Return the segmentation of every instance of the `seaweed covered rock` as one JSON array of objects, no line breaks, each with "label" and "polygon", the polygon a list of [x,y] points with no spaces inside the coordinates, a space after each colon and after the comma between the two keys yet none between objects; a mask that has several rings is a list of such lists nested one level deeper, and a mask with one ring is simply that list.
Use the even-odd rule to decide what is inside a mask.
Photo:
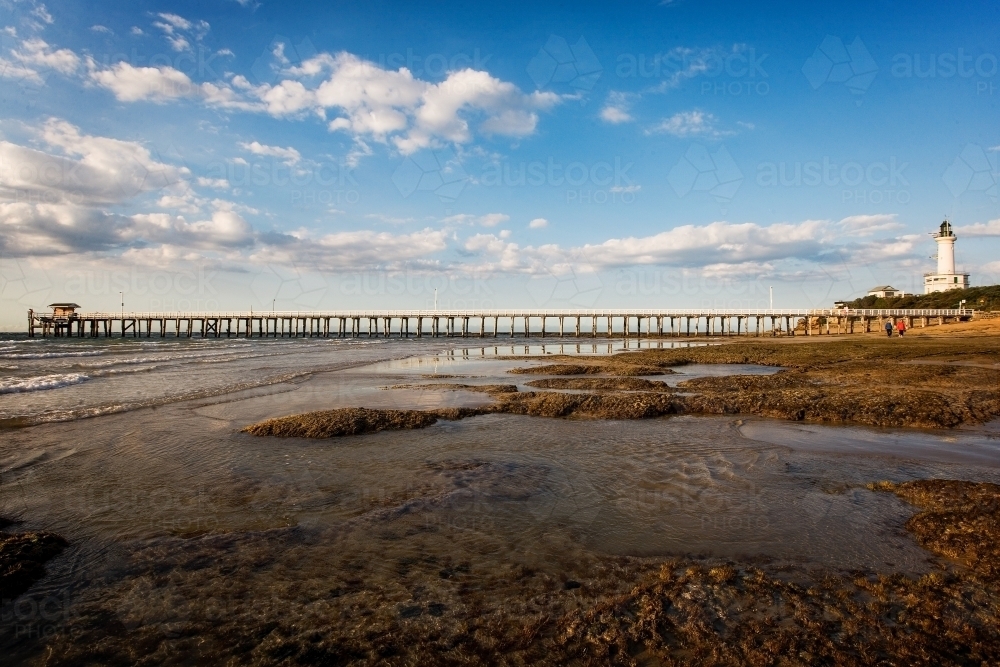
[{"label": "seaweed covered rock", "polygon": [[909,519],[906,526],[923,546],[936,554],[966,562],[975,572],[993,579],[1000,578],[1000,485],[995,484],[941,479],[929,479],[901,483],[881,482],[869,486],[874,490],[893,492],[908,502],[923,510]]},{"label": "seaweed covered rock", "polygon": [[592,378],[547,378],[526,382],[527,386],[543,389],[578,390],[591,391],[670,391],[670,387],[665,383],[661,381],[648,380],[636,377]]},{"label": "seaweed covered rock", "polygon": [[365,408],[341,408],[270,419],[247,427],[242,431],[259,436],[326,438],[376,432],[386,430],[396,430],[424,428],[433,424],[439,419],[460,419],[474,411],[457,408],[432,411],[371,409]]},{"label": "seaweed covered rock", "polygon": [[679,406],[669,393],[639,392],[596,394],[572,394],[553,392],[522,392],[515,394],[506,394],[498,397],[498,402],[491,407],[493,412],[546,417],[567,417],[601,419],[648,419],[679,412]]},{"label": "seaweed covered rock", "polygon": [[46,574],[45,563],[61,553],[69,545],[65,539],[55,534],[47,532],[27,532],[23,533],[0,533],[0,595],[4,601],[17,598]]}]

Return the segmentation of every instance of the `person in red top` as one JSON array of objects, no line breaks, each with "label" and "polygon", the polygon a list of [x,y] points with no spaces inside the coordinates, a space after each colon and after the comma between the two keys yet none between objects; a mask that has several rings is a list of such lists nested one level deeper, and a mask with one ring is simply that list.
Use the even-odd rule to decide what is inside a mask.
[{"label": "person in red top", "polygon": [[906,327],[904,319],[900,319],[897,324],[898,335],[901,337],[903,336],[906,330]]}]

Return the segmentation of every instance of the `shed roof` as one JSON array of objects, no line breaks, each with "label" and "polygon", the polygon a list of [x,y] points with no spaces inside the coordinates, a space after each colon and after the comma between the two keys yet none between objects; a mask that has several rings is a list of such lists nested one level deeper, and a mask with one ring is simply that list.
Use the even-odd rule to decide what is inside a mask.
[{"label": "shed roof", "polygon": [[53,303],[48,306],[55,308],[57,307],[62,308],[80,308],[79,304],[71,303]]}]

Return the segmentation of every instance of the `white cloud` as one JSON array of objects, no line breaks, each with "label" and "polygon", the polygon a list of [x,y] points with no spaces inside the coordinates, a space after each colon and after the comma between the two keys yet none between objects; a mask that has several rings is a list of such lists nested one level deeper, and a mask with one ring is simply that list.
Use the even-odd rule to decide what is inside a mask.
[{"label": "white cloud", "polygon": [[[758,57],[752,53],[748,56],[742,55],[747,49],[746,44],[734,44],[731,49],[676,47],[665,53],[658,54],[649,62],[642,62],[632,55],[625,55],[619,59],[616,69],[619,77],[628,78],[652,76],[660,80],[657,84],[642,91],[633,93],[611,92],[599,115],[606,123],[617,124],[634,121],[630,109],[647,94],[662,94],[677,88],[685,81],[702,75],[713,76],[721,73],[721,69],[731,56],[738,56],[744,64],[749,56],[752,63],[749,76],[768,76],[760,65],[768,56]],[[711,136],[720,136],[732,134],[705,127],[704,121],[715,120],[709,115],[700,119],[689,115],[696,112],[686,112],[665,120],[657,127],[648,132],[687,132],[683,135],[700,134]],[[740,121],[736,125],[748,129],[753,129],[753,124]]]},{"label": "white cloud", "polygon": [[134,35],[135,36],[140,36],[145,34],[143,30],[140,27],[136,26],[132,26],[130,29],[130,34]]},{"label": "white cloud", "polygon": [[12,202],[0,202],[0,253],[7,257],[36,255],[40,256],[64,254],[94,250],[103,250],[115,247],[121,241],[118,230],[122,218],[98,210],[64,202],[48,203],[20,201]]},{"label": "white cloud", "polygon": [[600,115],[601,119],[612,124],[619,124],[629,122],[633,120],[632,116],[625,110],[619,107],[606,106],[601,110]]},{"label": "white cloud", "polygon": [[237,212],[216,209],[209,218],[188,222],[184,217],[165,213],[145,213],[126,216],[68,203],[54,204],[20,202],[16,203],[0,203],[0,247],[5,255],[20,256],[33,255],[37,256],[97,252],[159,244],[206,250],[222,250],[248,247],[256,242],[253,229]]},{"label": "white cloud", "polygon": [[316,237],[303,233],[286,235],[283,242],[264,246],[255,251],[251,256],[253,261],[291,265],[309,263],[322,265],[332,272],[378,267],[387,268],[397,268],[414,261],[424,261],[428,256],[441,251],[447,247],[448,232],[428,228],[408,234],[396,234],[366,230],[337,232]]},{"label": "white cloud", "polygon": [[[476,131],[486,136],[523,137],[535,132],[540,112],[559,104],[559,96],[546,92],[524,93],[513,84],[495,78],[485,72],[468,69],[451,72],[443,82],[431,83],[414,77],[408,69],[388,70],[345,52],[336,55],[324,53],[284,70],[288,77],[274,84],[253,85],[240,74],[225,82],[194,84],[186,74],[170,67],[134,67],[124,62],[100,71],[92,64],[91,78],[124,101],[150,100],[159,102],[181,98],[201,98],[210,106],[264,112],[276,117],[297,116],[311,113],[325,119],[329,111],[338,114],[328,122],[328,130],[349,132],[356,139],[391,143],[404,155],[426,148],[437,148],[449,143],[460,145],[471,142]],[[350,158],[354,160],[365,154],[365,143],[358,143]]]},{"label": "white cloud", "polygon": [[740,223],[716,222],[701,226],[685,225],[648,237],[632,237],[609,240],[597,245],[586,245],[576,251],[594,266],[624,266],[636,264],[676,264],[692,266],[723,262],[728,263],[775,260],[790,257],[814,257],[820,252],[824,238],[828,236],[827,225],[822,221],[806,221],[798,224],[781,223],[763,226],[752,223]]},{"label": "white cloud", "polygon": [[124,264],[166,270],[176,270],[185,263],[196,264],[202,267],[206,265],[206,253],[202,250],[195,250],[165,243],[154,246],[130,248],[123,252],[120,261]]},{"label": "white cloud", "polygon": [[741,44],[735,44],[728,52],[722,49],[708,48],[675,47],[668,52],[659,56],[659,63],[655,64],[659,69],[663,78],[658,84],[647,91],[653,93],[664,93],[676,88],[685,81],[712,72],[714,67],[720,67],[729,54],[742,51],[745,47]]},{"label": "white cloud", "polygon": [[229,184],[227,180],[223,178],[214,178],[198,177],[196,181],[199,186],[205,187],[209,187],[217,189],[223,189],[228,188]]},{"label": "white cloud", "polygon": [[181,30],[188,30],[192,27],[192,23],[188,20],[178,15],[170,13],[159,13],[158,16],[164,21],[161,23],[153,23],[168,32],[172,32],[176,29]]},{"label": "white cloud", "polygon": [[509,221],[510,216],[502,213],[492,213],[479,216],[468,214],[457,214],[449,216],[441,221],[446,224],[471,225],[478,225],[484,227],[493,227],[501,223]]},{"label": "white cloud", "polygon": [[373,152],[372,148],[363,140],[359,137],[355,137],[353,142],[352,147],[345,157],[345,162],[347,166],[353,167],[357,167],[363,157],[371,156]]},{"label": "white cloud", "polygon": [[985,237],[1000,236],[1000,218],[996,218],[985,223],[976,223],[969,225],[955,227],[954,231],[957,235],[961,235],[973,237]]},{"label": "white cloud", "polygon": [[55,21],[44,4],[39,4],[32,10],[31,15],[36,17],[47,24],[51,24]]},{"label": "white cloud", "polygon": [[609,94],[605,104],[600,113],[601,120],[613,124],[619,124],[632,121],[633,119],[629,112],[632,103],[637,97],[636,95],[613,91]]},{"label": "white cloud", "polygon": [[475,264],[483,270],[528,273],[562,273],[572,271],[574,266],[587,265],[599,270],[640,265],[667,265],[689,267],[712,267],[721,271],[723,267],[759,265],[780,260],[819,261],[823,253],[831,249],[834,238],[827,221],[811,220],[796,224],[784,223],[762,226],[752,223],[717,222],[706,225],[684,225],[652,236],[609,239],[599,244],[564,248],[555,244],[522,247],[491,234],[478,234],[466,239],[464,250],[481,256]]},{"label": "white cloud", "polygon": [[547,227],[549,223],[547,219],[543,218],[535,218],[529,222],[529,228],[534,229],[538,229]]},{"label": "white cloud", "polygon": [[207,202],[207,200],[196,195],[191,189],[185,191],[173,194],[169,193],[162,195],[156,202],[157,207],[183,213],[193,214],[197,214]]},{"label": "white cloud", "polygon": [[176,14],[163,12],[157,14],[160,20],[154,21],[153,25],[161,30],[168,42],[175,51],[184,51],[189,50],[191,46],[189,39],[200,41],[210,28],[209,24],[202,20],[193,22]]},{"label": "white cloud", "polygon": [[126,62],[120,62],[107,69],[91,71],[90,76],[93,81],[113,92],[118,100],[128,102],[147,100],[162,102],[167,100],[192,96],[199,91],[187,75],[171,67],[136,67]]},{"label": "white cloud", "polygon": [[185,51],[190,49],[190,43],[183,35],[166,35],[166,38],[175,51]]},{"label": "white cloud", "polygon": [[[52,255],[106,251],[150,244],[169,244],[202,249],[230,249],[254,244],[253,230],[239,212],[245,208],[219,199],[209,202],[190,191],[189,170],[158,162],[142,144],[86,134],[66,121],[50,118],[37,129],[37,137],[51,153],[0,140],[0,198],[8,201],[0,205],[0,252],[9,255]],[[106,208],[141,202],[142,194],[160,192],[158,205],[194,215],[194,222],[174,213],[141,213],[125,216]],[[222,186],[226,182],[199,178],[199,185]],[[206,216],[199,212],[203,206],[213,211]]]},{"label": "white cloud", "polygon": [[71,74],[77,69],[80,63],[80,59],[72,50],[64,49],[52,50],[44,40],[38,38],[27,39],[21,44],[22,50],[12,50],[11,54],[18,60],[28,66],[49,68],[64,74]]},{"label": "white cloud", "polygon": [[373,213],[365,214],[365,218],[370,219],[377,220],[384,223],[396,225],[406,224],[416,222],[418,219],[411,217],[406,217],[390,216],[382,214]]},{"label": "white cloud", "polygon": [[102,70],[97,69],[92,60],[88,65],[90,69],[89,76],[93,82],[111,91],[119,101],[132,102],[145,100],[162,103],[172,100],[188,98],[203,100],[208,105],[222,108],[252,111],[263,111],[263,104],[245,101],[234,89],[225,84],[219,85],[208,82],[196,84],[184,73],[170,66],[150,67],[136,67],[126,62],[121,62]]},{"label": "white cloud", "polygon": [[103,25],[95,24],[90,27],[90,30],[94,32],[109,34],[113,34],[113,31],[109,28]]},{"label": "white cloud", "polygon": [[509,215],[497,213],[493,213],[491,214],[486,214],[480,218],[480,225],[484,227],[493,227],[503,222],[507,222],[510,218]]},{"label": "white cloud", "polygon": [[633,193],[637,192],[641,190],[642,186],[637,184],[633,184],[625,186],[618,185],[610,187],[610,191],[616,193]]},{"label": "white cloud", "polygon": [[235,211],[216,210],[209,219],[188,223],[183,216],[175,216],[165,213],[136,214],[130,217],[132,224],[124,228],[123,235],[126,240],[140,240],[155,243],[167,243],[184,247],[209,249],[246,247],[255,244],[252,226]]},{"label": "white cloud", "polygon": [[892,231],[900,229],[904,227],[897,219],[897,214],[876,214],[872,215],[858,215],[846,217],[839,221],[840,226],[847,232],[859,236],[867,236],[882,231]]},{"label": "white cloud", "polygon": [[36,70],[10,61],[0,56],[0,78],[12,80],[29,82],[36,85],[41,85],[45,82]]},{"label": "white cloud", "polygon": [[663,120],[656,126],[647,131],[647,134],[656,133],[666,133],[680,138],[699,137],[718,138],[734,134],[730,131],[723,131],[716,128],[717,120],[713,114],[697,110],[679,112],[670,117]]},{"label": "white cloud", "polygon": [[245,150],[256,155],[281,158],[287,165],[293,165],[297,163],[301,160],[301,154],[295,149],[291,147],[284,148],[276,146],[272,146],[264,145],[256,141],[247,143],[242,141],[239,145]]},{"label": "white cloud", "polygon": [[188,170],[157,162],[147,149],[138,143],[82,134],[78,128],[64,121],[50,118],[40,127],[39,138],[61,154],[51,154],[0,140],[0,192],[6,192],[15,200],[21,192],[27,199],[56,203],[71,202],[84,205],[98,205],[120,203],[142,192],[161,189],[188,177]]},{"label": "white cloud", "polygon": [[536,111],[550,108],[558,102],[558,97],[550,93],[524,94],[512,84],[495,79],[487,73],[468,69],[450,73],[445,81],[435,84],[416,79],[405,67],[395,71],[383,69],[346,52],[335,55],[321,54],[288,71],[298,76],[313,76],[328,71],[328,77],[312,91],[298,81],[286,80],[276,86],[256,91],[257,95],[269,104],[269,112],[275,115],[299,111],[313,105],[323,109],[337,109],[343,113],[328,124],[332,132],[342,130],[384,142],[391,136],[396,147],[406,155],[422,148],[439,146],[442,141],[461,144],[471,140],[472,132],[465,112],[485,116],[479,128],[483,133],[507,136],[522,136],[533,133],[538,119]]}]

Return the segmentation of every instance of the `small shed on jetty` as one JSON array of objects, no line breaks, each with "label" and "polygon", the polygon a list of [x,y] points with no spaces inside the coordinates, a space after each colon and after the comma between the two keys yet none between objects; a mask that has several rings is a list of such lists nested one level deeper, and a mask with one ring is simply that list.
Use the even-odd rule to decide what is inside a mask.
[{"label": "small shed on jetty", "polygon": [[75,317],[75,311],[81,307],[77,304],[73,303],[54,303],[49,305],[53,310],[52,315],[53,319],[64,318],[69,319]]}]

